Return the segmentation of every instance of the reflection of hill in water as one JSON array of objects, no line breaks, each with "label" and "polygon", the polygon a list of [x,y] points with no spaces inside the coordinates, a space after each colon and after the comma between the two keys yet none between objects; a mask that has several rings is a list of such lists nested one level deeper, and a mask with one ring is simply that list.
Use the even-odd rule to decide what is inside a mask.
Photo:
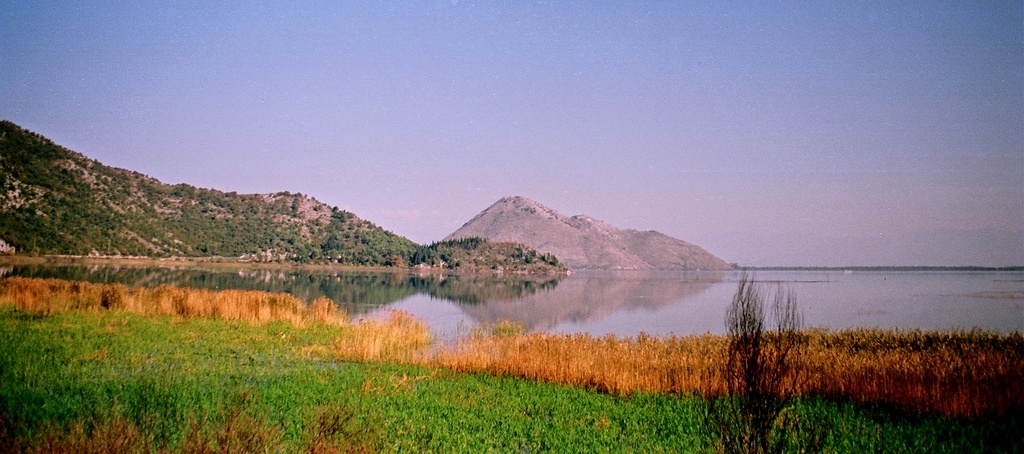
[{"label": "reflection of hill in water", "polygon": [[587,271],[565,279],[549,291],[539,291],[520,299],[493,300],[486,303],[460,306],[463,311],[478,322],[494,323],[503,320],[521,323],[528,331],[546,331],[564,322],[579,322],[597,319],[622,310],[635,309],[655,309],[687,297],[698,296],[723,279],[721,273],[642,271],[605,272]]},{"label": "reflection of hill in water", "polygon": [[414,278],[418,290],[435,298],[446,299],[464,305],[472,305],[485,304],[502,301],[512,301],[524,298],[539,292],[546,292],[554,289],[559,285],[559,280],[554,278],[542,279],[514,278],[481,277],[437,276]]},{"label": "reflection of hill in water", "polygon": [[131,286],[154,287],[165,284],[179,287],[252,290],[291,294],[308,303],[324,295],[354,314],[359,314],[400,301],[416,293],[422,293],[463,304],[481,304],[491,301],[512,301],[555,288],[559,282],[555,279],[503,279],[494,277],[416,276],[402,272],[385,273],[324,272],[278,269],[121,266],[48,265],[29,265],[3,268],[3,273],[26,277],[52,278],[101,283],[119,283]]},{"label": "reflection of hill in water", "polygon": [[120,283],[132,286],[154,287],[165,284],[181,287],[225,289],[256,290],[291,294],[308,303],[322,296],[328,297],[352,313],[360,313],[404,299],[416,293],[416,285],[403,273],[373,273],[359,274],[242,268],[234,269],[210,269],[162,267],[100,266],[45,266],[16,266],[9,274],[27,277],[54,278],[104,283]]},{"label": "reflection of hill in water", "polygon": [[153,287],[164,284],[193,288],[254,290],[288,293],[308,303],[321,296],[330,298],[352,314],[361,314],[405,299],[417,293],[423,293],[435,298],[453,301],[470,317],[481,322],[513,321],[522,323],[527,330],[546,330],[563,322],[593,320],[624,309],[643,308],[653,309],[705,291],[714,283],[721,281],[721,274],[671,271],[586,271],[561,280],[546,278],[540,279],[442,276],[415,276],[404,273],[375,273],[323,272],[281,269],[105,266],[59,265],[28,265],[3,268],[3,274],[28,277],[52,278]]}]

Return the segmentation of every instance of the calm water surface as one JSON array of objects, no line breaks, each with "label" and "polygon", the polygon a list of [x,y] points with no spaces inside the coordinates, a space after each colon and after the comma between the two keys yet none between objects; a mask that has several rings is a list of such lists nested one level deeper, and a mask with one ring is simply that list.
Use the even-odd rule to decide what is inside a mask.
[{"label": "calm water surface", "polygon": [[[478,324],[509,320],[522,324],[528,331],[630,336],[644,332],[654,335],[681,335],[724,332],[724,315],[741,275],[737,272],[701,273],[622,271],[583,271],[566,278],[527,281],[490,278],[424,277],[398,273],[321,273],[256,269],[218,270],[92,266],[0,266],[0,275],[48,277],[149,286],[164,284],[195,287],[252,289],[291,293],[307,302],[327,295],[351,313],[366,317],[377,317],[393,309],[404,310],[428,322],[433,330],[444,337],[465,333]],[[1003,333],[1024,332],[1024,272],[942,271],[893,272],[889,271],[759,271],[752,276],[771,288],[788,288],[796,297],[805,325],[838,329],[864,327],[941,330],[976,328]]]}]

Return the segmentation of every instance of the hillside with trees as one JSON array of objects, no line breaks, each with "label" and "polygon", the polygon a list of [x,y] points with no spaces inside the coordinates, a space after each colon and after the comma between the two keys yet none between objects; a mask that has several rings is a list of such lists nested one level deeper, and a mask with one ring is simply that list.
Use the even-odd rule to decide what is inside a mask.
[{"label": "hillside with trees", "polygon": [[332,263],[351,265],[404,267],[418,264],[442,270],[524,270],[557,261],[521,245],[488,244],[483,240],[422,246],[338,208],[327,205],[305,195],[282,192],[271,194],[242,194],[194,187],[186,184],[168,185],[140,173],[107,166],[5,120],[0,123],[0,241],[19,254],[41,254],[200,258],[210,257],[265,262]]},{"label": "hillside with trees", "polygon": [[506,242],[492,242],[480,237],[469,237],[433,243],[419,248],[411,256],[411,264],[420,268],[441,269],[449,269],[465,273],[488,274],[520,274],[563,273],[569,270],[554,255],[541,253],[534,249],[522,244]]}]

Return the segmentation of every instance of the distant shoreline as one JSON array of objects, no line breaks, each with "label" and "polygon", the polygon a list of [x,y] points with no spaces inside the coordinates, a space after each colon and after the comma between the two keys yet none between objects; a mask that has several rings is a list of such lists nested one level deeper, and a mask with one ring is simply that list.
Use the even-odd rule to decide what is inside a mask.
[{"label": "distant shoreline", "polygon": [[740,266],[733,269],[740,271],[845,271],[868,272],[897,272],[920,271],[978,271],[1001,272],[1024,272],[1024,266],[1007,266],[999,267],[977,266],[844,266]]},{"label": "distant shoreline", "polygon": [[[167,258],[54,255],[0,255],[0,265],[110,265],[133,266],[171,266],[229,268],[290,269],[330,271],[356,271],[382,273],[409,272],[415,274],[436,274],[442,270],[428,270],[409,268],[332,264],[304,264],[288,262],[253,262],[221,257],[185,257]],[[734,266],[732,271],[800,271],[905,272],[965,271],[994,272],[1024,272],[1024,266],[783,266]],[[487,273],[462,273],[466,275],[482,274],[490,275]],[[448,272],[440,274],[461,274]],[[586,271],[590,269],[572,271]]]},{"label": "distant shoreline", "polygon": [[137,267],[177,267],[201,269],[246,269],[299,270],[304,271],[394,274],[427,275],[442,275],[466,277],[498,277],[520,279],[529,279],[550,276],[567,276],[572,273],[540,273],[502,272],[474,270],[466,271],[425,267],[393,267],[338,264],[306,264],[291,262],[253,262],[221,257],[194,257],[186,258],[180,257],[170,258],[52,255],[16,255],[0,255],[0,266],[51,265],[70,265],[87,266],[91,265]]}]

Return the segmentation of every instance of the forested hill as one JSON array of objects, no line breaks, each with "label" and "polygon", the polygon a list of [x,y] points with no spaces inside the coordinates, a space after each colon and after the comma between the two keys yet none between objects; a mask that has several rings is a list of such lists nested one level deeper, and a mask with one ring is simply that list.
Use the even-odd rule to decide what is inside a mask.
[{"label": "forested hill", "polygon": [[281,192],[274,194],[241,194],[198,188],[185,184],[169,185],[137,172],[106,166],[5,120],[0,122],[0,240],[15,248],[18,253],[39,254],[104,255],[248,258],[261,261],[335,262],[344,264],[405,266],[419,246],[410,240],[387,231],[352,214],[303,195]]}]

